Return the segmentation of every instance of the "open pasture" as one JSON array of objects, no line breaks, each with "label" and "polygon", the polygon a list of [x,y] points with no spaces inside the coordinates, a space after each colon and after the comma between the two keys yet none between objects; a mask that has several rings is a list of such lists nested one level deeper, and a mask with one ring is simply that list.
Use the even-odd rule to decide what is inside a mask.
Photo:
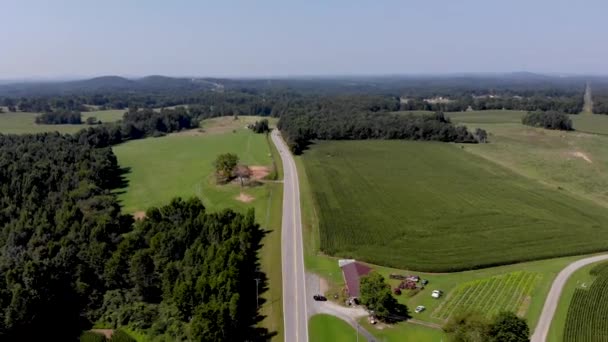
[{"label": "open pasture", "polygon": [[608,228],[608,214],[604,208],[591,202],[535,181],[467,152],[469,145],[463,148],[457,144],[393,141],[339,141],[317,143],[302,156],[310,186],[318,219],[321,251],[342,257],[351,257],[378,264],[404,269],[434,271],[455,271],[567,255],[588,253],[608,249]]},{"label": "open pasture", "polygon": [[[20,112],[13,113],[9,112],[0,113],[0,133],[7,134],[18,134],[33,133],[48,132],[73,133],[90,126],[85,124],[77,125],[40,125],[35,123],[35,118],[39,115],[38,113]],[[101,111],[82,112],[82,118],[84,122],[89,117],[93,117],[104,122],[113,122],[121,119],[125,111],[123,110],[105,110]]]},{"label": "open pasture", "polygon": [[[236,183],[219,186],[215,184],[213,163],[217,155],[224,153],[236,153],[240,159],[240,162],[250,166],[264,166],[269,167],[273,164],[268,143],[265,134],[255,134],[245,128],[245,119],[239,119],[234,128],[222,133],[207,133],[196,130],[171,134],[160,138],[150,138],[128,142],[114,147],[120,166],[130,169],[126,176],[129,185],[119,196],[124,211],[129,212],[145,211],[149,207],[164,203],[176,196],[188,197],[193,196],[201,197],[206,207],[214,209],[228,207],[244,208],[254,206],[260,202],[255,199],[265,197],[267,189],[262,186],[241,189]],[[244,203],[234,199],[242,192],[250,197],[251,203]],[[206,128],[206,121],[201,125]]]}]

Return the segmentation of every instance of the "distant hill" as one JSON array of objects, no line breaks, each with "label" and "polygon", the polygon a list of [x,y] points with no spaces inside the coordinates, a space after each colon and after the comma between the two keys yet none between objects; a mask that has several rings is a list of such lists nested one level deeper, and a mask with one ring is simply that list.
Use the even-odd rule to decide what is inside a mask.
[{"label": "distant hill", "polygon": [[118,76],[105,76],[82,80],[57,82],[24,82],[18,83],[0,84],[0,96],[45,96],[79,94],[87,94],[105,92],[132,92],[136,93],[161,91],[165,92],[195,90],[208,90],[214,88],[214,84],[209,82],[204,82],[189,78],[177,78],[156,75],[135,79],[131,79]]}]

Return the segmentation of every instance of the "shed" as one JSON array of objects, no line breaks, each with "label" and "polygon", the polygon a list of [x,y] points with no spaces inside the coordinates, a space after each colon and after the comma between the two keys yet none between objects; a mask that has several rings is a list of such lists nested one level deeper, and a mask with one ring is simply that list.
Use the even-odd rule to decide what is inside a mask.
[{"label": "shed", "polygon": [[352,262],[344,263],[341,266],[342,271],[344,280],[350,297],[360,297],[360,278],[370,273],[372,270],[371,268],[361,263],[357,262],[353,260]]}]

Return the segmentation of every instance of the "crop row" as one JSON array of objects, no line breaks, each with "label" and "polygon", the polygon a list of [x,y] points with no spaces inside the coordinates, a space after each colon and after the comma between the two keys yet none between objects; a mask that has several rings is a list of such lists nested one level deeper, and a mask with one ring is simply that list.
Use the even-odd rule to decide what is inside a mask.
[{"label": "crop row", "polygon": [[569,306],[564,331],[563,342],[583,342],[608,341],[608,262],[593,268],[590,273],[597,276],[587,289],[577,288],[575,291],[571,302]]},{"label": "crop row", "polygon": [[522,311],[522,306],[533,291],[539,279],[539,275],[535,273],[519,271],[493,277],[468,282],[461,285],[451,292],[443,303],[433,312],[432,317],[445,320],[455,313],[462,311],[476,311],[485,316],[491,317],[503,310],[512,311],[516,313]]}]

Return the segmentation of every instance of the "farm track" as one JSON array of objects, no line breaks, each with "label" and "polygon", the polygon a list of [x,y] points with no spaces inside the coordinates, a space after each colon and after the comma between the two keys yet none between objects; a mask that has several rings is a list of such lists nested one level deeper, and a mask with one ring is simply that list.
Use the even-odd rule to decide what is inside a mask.
[{"label": "farm track", "polygon": [[605,254],[576,261],[570,264],[558,274],[553,283],[544,305],[542,312],[533,335],[532,334],[531,342],[543,342],[547,341],[547,337],[552,320],[557,308],[558,303],[563,289],[568,279],[574,272],[583,267],[590,264],[601,261],[608,260],[608,254]]},{"label": "farm track", "polygon": [[592,97],[591,88],[589,84],[587,84],[586,89],[584,95],[584,100],[583,113],[588,114],[593,114],[593,102]]}]

